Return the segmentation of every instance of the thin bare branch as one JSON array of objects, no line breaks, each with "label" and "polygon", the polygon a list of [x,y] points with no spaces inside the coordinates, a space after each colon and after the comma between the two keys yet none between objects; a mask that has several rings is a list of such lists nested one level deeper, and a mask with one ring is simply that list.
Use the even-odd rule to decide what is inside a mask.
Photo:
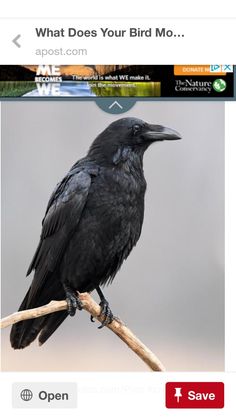
[{"label": "thin bare branch", "polygon": [[[166,371],[163,365],[153,352],[134,335],[131,330],[126,327],[121,320],[115,319],[107,327],[111,330],[134,352],[147,364],[152,371]],[[65,301],[52,301],[48,304],[37,308],[16,312],[4,318],[0,322],[0,327],[5,328],[23,320],[39,317],[58,311],[67,310],[67,302]],[[101,308],[92,298],[89,293],[80,293],[79,297],[83,305],[83,309],[89,313],[101,323],[104,317],[100,316]]]}]

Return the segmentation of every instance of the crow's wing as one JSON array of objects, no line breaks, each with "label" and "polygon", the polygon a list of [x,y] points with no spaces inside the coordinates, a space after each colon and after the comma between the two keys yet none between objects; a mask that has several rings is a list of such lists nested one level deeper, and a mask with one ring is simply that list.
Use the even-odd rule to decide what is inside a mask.
[{"label": "crow's wing", "polygon": [[42,231],[39,244],[26,275],[28,275],[35,269],[35,274],[30,293],[30,299],[32,300],[36,294],[43,285],[49,274],[55,271],[66,247],[80,220],[88,195],[91,182],[91,177],[89,173],[85,171],[82,171],[72,174],[69,173],[56,188],[49,201],[45,216],[42,222]]}]

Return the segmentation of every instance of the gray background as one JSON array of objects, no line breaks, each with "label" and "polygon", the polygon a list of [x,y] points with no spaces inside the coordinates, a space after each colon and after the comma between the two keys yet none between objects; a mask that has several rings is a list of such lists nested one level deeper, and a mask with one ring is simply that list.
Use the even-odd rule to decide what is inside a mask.
[{"label": "gray background", "polygon": [[[116,277],[112,285],[104,290],[114,313],[122,318],[138,337],[157,354],[168,370],[186,371],[191,370],[224,370],[224,104],[216,102],[140,102],[124,116],[135,116],[152,123],[162,124],[178,130],[184,138],[180,141],[158,143],[149,148],[144,159],[144,168],[148,185],[143,230],[138,244]],[[101,111],[94,102],[10,102],[2,105],[2,316],[17,310],[27,290],[32,278],[25,279],[25,274],[38,242],[43,217],[47,202],[54,187],[76,160],[84,155],[93,139],[112,121],[119,118]],[[9,328],[2,333],[2,369],[8,371],[22,370],[103,371],[147,371],[146,366],[114,335],[108,330],[97,330],[97,324],[91,324],[87,313],[81,312],[73,318],[68,318],[44,346],[38,348],[37,341],[23,351],[14,351],[9,345]]]}]

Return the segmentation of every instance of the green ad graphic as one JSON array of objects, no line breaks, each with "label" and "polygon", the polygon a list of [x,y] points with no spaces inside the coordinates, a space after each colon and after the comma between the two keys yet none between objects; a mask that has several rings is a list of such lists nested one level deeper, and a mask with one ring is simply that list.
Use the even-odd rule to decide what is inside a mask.
[{"label": "green ad graphic", "polygon": [[220,93],[224,91],[225,91],[225,90],[227,86],[227,84],[225,80],[221,79],[216,79],[213,83],[213,88],[216,92]]}]

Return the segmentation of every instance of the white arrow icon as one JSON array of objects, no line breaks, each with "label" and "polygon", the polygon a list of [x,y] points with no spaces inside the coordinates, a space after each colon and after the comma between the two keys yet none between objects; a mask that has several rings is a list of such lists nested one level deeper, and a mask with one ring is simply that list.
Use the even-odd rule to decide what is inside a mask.
[{"label": "white arrow icon", "polygon": [[115,105],[119,107],[120,109],[124,109],[123,108],[117,101],[114,101],[109,107],[109,109],[112,109]]},{"label": "white arrow icon", "polygon": [[18,42],[17,42],[21,36],[19,33],[12,41],[19,49],[21,46]]}]

